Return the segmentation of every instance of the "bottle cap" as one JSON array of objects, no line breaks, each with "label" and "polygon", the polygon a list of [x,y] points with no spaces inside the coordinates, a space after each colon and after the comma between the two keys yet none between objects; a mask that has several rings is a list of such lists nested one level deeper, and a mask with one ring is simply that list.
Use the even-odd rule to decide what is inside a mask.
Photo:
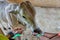
[{"label": "bottle cap", "polygon": [[23,36],[22,35],[18,33],[16,34],[11,38],[14,39],[17,37]]}]

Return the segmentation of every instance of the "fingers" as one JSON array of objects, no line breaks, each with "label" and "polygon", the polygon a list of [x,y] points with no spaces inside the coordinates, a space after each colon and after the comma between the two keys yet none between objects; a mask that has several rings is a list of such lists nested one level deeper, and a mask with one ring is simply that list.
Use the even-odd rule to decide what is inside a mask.
[{"label": "fingers", "polygon": [[15,32],[20,33],[22,34],[24,30],[22,27],[15,27],[14,30]]},{"label": "fingers", "polygon": [[16,32],[22,34],[23,32],[23,30],[16,30]]},{"label": "fingers", "polygon": [[22,30],[22,27],[16,27],[15,26],[14,31],[18,30]]}]

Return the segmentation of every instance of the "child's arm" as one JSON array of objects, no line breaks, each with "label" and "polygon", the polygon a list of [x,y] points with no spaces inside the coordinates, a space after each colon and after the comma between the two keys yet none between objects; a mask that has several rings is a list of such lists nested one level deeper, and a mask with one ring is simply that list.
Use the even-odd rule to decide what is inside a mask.
[{"label": "child's arm", "polygon": [[[60,7],[60,0],[27,0],[28,1],[29,1],[35,6],[37,6],[42,7],[40,6],[45,7]],[[25,1],[27,1],[26,0],[22,0]]]}]

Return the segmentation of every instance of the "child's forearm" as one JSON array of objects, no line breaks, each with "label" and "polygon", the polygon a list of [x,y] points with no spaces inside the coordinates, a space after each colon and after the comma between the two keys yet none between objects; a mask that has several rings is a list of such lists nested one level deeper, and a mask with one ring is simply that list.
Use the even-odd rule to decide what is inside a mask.
[{"label": "child's forearm", "polygon": [[[42,7],[40,6],[47,7],[60,7],[60,0],[27,0],[28,1],[29,1],[35,6],[39,6]],[[25,1],[26,1],[26,0],[23,0]]]}]

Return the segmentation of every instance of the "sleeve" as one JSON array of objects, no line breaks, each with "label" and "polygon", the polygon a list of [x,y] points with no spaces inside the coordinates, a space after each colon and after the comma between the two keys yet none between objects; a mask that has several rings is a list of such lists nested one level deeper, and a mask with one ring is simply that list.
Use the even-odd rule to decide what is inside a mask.
[{"label": "sleeve", "polygon": [[11,8],[12,5],[10,4],[5,8],[5,12],[6,18],[9,24],[12,25],[11,20],[9,14],[9,13],[12,9]]},{"label": "sleeve", "polygon": [[12,23],[10,17],[9,12],[14,11],[18,11],[19,10],[19,6],[16,6],[16,4],[9,4],[5,9],[6,18],[9,24],[12,25]]}]

